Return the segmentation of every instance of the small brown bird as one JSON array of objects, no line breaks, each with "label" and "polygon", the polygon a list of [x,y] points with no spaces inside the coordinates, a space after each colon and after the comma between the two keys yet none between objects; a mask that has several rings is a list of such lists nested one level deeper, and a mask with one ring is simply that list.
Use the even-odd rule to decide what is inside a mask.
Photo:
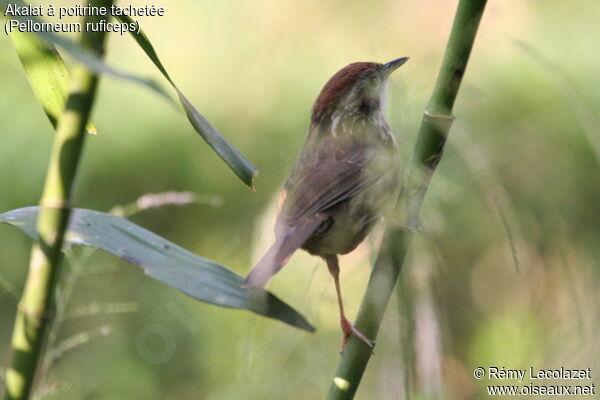
[{"label": "small brown bird", "polygon": [[286,264],[293,253],[300,248],[324,259],[335,282],[343,334],[342,351],[352,333],[372,348],[373,342],[355,328],[345,316],[339,280],[338,254],[345,254],[354,250],[370,231],[375,223],[393,204],[400,182],[400,165],[395,141],[384,115],[384,103],[388,77],[393,71],[406,62],[409,58],[400,58],[385,64],[369,62],[359,62],[348,65],[335,74],[322,89],[312,109],[311,124],[306,141],[282,193],[280,211],[275,224],[275,241],[244,281],[247,287],[261,287]]}]

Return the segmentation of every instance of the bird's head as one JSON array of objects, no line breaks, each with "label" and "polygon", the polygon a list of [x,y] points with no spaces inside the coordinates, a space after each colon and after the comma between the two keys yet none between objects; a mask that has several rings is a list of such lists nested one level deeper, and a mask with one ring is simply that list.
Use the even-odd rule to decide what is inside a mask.
[{"label": "bird's head", "polygon": [[369,62],[359,62],[350,64],[334,74],[322,89],[312,109],[312,125],[325,123],[338,112],[369,117],[373,116],[380,112],[383,104],[387,79],[392,72],[407,61],[409,57],[403,57],[384,64]]}]

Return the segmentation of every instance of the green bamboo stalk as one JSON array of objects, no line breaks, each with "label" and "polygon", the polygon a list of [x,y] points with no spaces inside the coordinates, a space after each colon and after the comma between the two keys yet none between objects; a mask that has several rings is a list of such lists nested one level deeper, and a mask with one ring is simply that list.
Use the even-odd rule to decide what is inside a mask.
[{"label": "green bamboo stalk", "polygon": [[[400,204],[406,204],[408,226],[389,226],[384,236],[381,248],[371,275],[357,318],[356,327],[370,338],[376,338],[386,307],[395,286],[417,225],[419,212],[432,175],[442,156],[445,142],[453,120],[452,110],[464,73],[477,31],[487,0],[460,0],[438,77],[432,95],[424,113],[411,162],[407,187],[403,192],[406,197]],[[373,350],[357,338],[351,337],[338,365],[327,399],[332,400],[353,399]]]},{"label": "green bamboo stalk", "polygon": [[[37,224],[38,240],[33,246],[31,254],[27,279],[15,320],[12,339],[12,359],[10,367],[6,373],[6,391],[5,396],[6,400],[28,399],[31,395],[37,370],[41,364],[44,344],[52,321],[55,307],[55,292],[62,255],[61,251],[65,232],[71,210],[70,201],[73,186],[84,142],[86,124],[90,115],[98,81],[98,76],[79,63],[73,67],[70,91],[65,109],[58,123],[40,204],[41,208]],[[81,38],[82,45],[102,56],[106,32],[84,31]],[[89,5],[97,7],[110,7],[114,0],[90,0]],[[96,23],[109,18],[105,16],[88,16],[84,22]]]}]

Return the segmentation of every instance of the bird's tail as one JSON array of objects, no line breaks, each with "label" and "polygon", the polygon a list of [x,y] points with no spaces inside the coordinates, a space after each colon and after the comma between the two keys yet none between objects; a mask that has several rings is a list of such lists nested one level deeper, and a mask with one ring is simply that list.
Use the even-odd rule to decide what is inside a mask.
[{"label": "bird's tail", "polygon": [[254,288],[263,287],[273,275],[275,275],[288,261],[292,255],[313,233],[323,221],[325,219],[319,216],[315,216],[295,226],[287,228],[284,234],[275,241],[264,255],[258,262],[246,278],[243,284],[244,286]]}]

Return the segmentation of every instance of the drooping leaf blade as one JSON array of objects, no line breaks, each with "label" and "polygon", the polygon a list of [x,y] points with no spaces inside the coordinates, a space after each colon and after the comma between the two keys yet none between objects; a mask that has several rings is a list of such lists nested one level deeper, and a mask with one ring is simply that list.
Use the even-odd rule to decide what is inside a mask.
[{"label": "drooping leaf blade", "polygon": [[258,173],[257,168],[226,140],[200,113],[189,101],[179,89],[175,87],[181,103],[190,122],[194,128],[215,151],[227,164],[238,177],[247,185],[250,190],[254,190],[254,181]]},{"label": "drooping leaf blade", "polygon": [[[276,319],[296,327],[312,332],[314,328],[299,313],[270,293],[261,289],[250,289],[242,287],[243,278],[230,270],[213,261],[194,254],[175,244],[127,220],[105,213],[84,209],[73,209],[65,239],[66,245],[78,245],[94,247],[103,250],[141,267],[149,276],[201,301],[229,308],[245,309],[270,318]],[[0,222],[5,223],[18,228],[35,240],[37,236],[36,225],[39,207],[25,207],[0,214]]]},{"label": "drooping leaf blade", "polygon": [[[70,79],[69,72],[54,45],[39,38],[36,34],[25,32],[14,31],[9,35],[16,50],[34,94],[42,106],[52,125],[56,128],[58,120],[65,107]],[[96,134],[97,130],[91,120],[87,124],[87,131],[91,134]]]},{"label": "drooping leaf blade", "polygon": [[131,34],[134,39],[163,75],[173,86],[176,86],[162,63],[151,42],[148,37],[143,30],[139,27],[139,23],[128,16],[124,15],[115,15],[114,17],[118,20],[126,24],[135,24],[139,29],[139,33],[131,32]]},{"label": "drooping leaf blade", "polygon": [[[138,33],[130,32],[136,41],[177,91],[179,99],[192,126],[227,164],[233,171],[250,189],[254,189],[254,180],[258,173],[257,168],[237,150],[209,123],[176,86],[159,59],[153,47],[144,32],[140,29]],[[136,83],[146,87],[173,103],[175,102],[168,93],[159,85],[151,79],[145,78],[117,69],[106,63],[89,51],[80,47],[75,43],[51,32],[36,31],[35,34],[66,51],[73,57],[84,64],[95,72],[108,74],[118,78]],[[38,17],[14,15],[16,16],[3,16],[3,18],[14,19],[23,22],[41,23]],[[28,5],[21,0],[0,0],[0,4],[6,8],[11,3],[21,7]],[[136,24],[139,28],[139,24],[130,18],[121,16],[120,20]]]},{"label": "drooping leaf blade", "polygon": [[[181,104],[184,109],[189,120],[193,127],[227,164],[238,177],[252,189],[254,188],[254,180],[258,173],[257,168],[225,139],[208,121],[193,105],[173,81],[157,54],[151,42],[143,30],[140,27],[138,32],[129,31],[131,35],[137,43],[177,92]],[[126,24],[134,24],[139,27],[139,24],[129,16],[121,15],[114,18]]]}]

